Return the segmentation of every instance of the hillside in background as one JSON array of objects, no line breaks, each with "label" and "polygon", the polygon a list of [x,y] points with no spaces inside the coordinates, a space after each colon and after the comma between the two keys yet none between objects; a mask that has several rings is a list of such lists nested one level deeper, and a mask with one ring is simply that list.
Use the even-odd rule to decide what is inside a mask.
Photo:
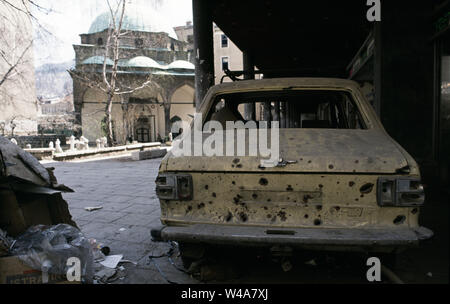
[{"label": "hillside in background", "polygon": [[74,60],[70,61],[56,64],[45,64],[41,66],[36,69],[36,84],[37,96],[45,99],[49,98],[62,97],[72,94],[73,89],[72,80],[68,72],[67,71],[75,65]]}]

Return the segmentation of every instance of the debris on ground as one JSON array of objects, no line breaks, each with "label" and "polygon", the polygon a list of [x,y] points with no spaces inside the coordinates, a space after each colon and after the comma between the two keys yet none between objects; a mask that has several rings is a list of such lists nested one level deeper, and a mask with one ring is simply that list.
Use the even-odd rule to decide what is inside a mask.
[{"label": "debris on ground", "polygon": [[122,260],[123,256],[124,255],[108,255],[110,256],[106,256],[104,260],[100,262],[100,264],[108,268],[112,268],[115,269],[118,265],[121,260]]},{"label": "debris on ground", "polygon": [[[92,252],[89,242],[77,228],[66,224],[59,224],[54,226],[37,225],[31,227],[24,233],[18,236],[11,245],[8,251],[8,256],[0,259],[1,268],[0,275],[0,282],[5,283],[63,283],[69,281],[68,274],[74,265],[79,265],[78,271],[74,270],[79,276],[77,282],[83,282],[88,283],[92,282]],[[31,272],[35,276],[28,276]]]},{"label": "debris on ground", "polygon": [[307,265],[312,266],[317,266],[317,264],[315,260],[316,259],[311,259],[313,260],[310,260],[304,263]]},{"label": "debris on ground", "polygon": [[0,230],[0,257],[8,255],[11,247],[13,243],[14,242],[12,238],[8,237],[6,232],[1,229]]},{"label": "debris on ground", "polygon": [[104,207],[100,206],[95,206],[97,207],[86,207],[84,208],[85,210],[90,212],[102,209]]},{"label": "debris on ground", "polygon": [[95,239],[89,239],[90,244],[93,252],[94,260],[94,284],[109,284],[115,281],[124,279],[126,275],[126,270],[124,266],[118,265],[124,263],[131,263],[136,266],[138,264],[129,260],[124,260],[122,254],[113,255],[109,255],[110,251],[109,247],[99,242]]},{"label": "debris on ground", "polygon": [[77,228],[76,223],[72,220],[67,203],[62,197],[61,192],[73,192],[73,190],[63,185],[58,184],[53,172],[53,168],[46,168],[40,164],[36,158],[13,143],[4,137],[0,136],[0,202],[0,228],[12,237],[16,237],[26,232],[27,228],[37,225],[48,225],[67,224]]}]

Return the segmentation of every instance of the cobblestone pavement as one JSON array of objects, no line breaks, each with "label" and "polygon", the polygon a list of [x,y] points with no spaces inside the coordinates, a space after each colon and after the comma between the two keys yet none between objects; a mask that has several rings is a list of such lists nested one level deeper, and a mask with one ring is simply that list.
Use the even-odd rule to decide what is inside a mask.
[{"label": "cobblestone pavement", "polygon": [[[160,214],[159,203],[156,197],[154,181],[157,175],[160,159],[148,160],[135,162],[128,158],[118,158],[114,159],[84,162],[62,162],[45,164],[46,167],[54,167],[58,182],[70,187],[76,192],[62,194],[68,203],[73,218],[85,235],[90,238],[94,238],[99,242],[103,243],[111,248],[111,254],[123,254],[125,259],[137,262],[137,267],[130,263],[124,264],[127,274],[125,280],[115,281],[119,283],[166,283],[153,264],[149,262],[148,255],[159,255],[168,251],[168,246],[163,243],[152,243],[150,235],[150,227],[160,224],[159,218]],[[193,283],[198,282],[187,275],[177,270],[164,259],[159,259],[160,266],[166,276],[173,280],[182,283]],[[101,210],[87,212],[84,207],[103,206]]]},{"label": "cobblestone pavement", "polygon": [[[169,247],[166,243],[155,243],[151,241],[150,228],[159,224],[160,211],[154,183],[158,170],[160,159],[140,161],[133,161],[128,157],[120,158],[82,162],[60,162],[44,164],[48,167],[54,167],[58,181],[74,189],[76,193],[68,193],[63,195],[68,202],[71,214],[83,232],[90,238],[94,238],[111,248],[111,254],[123,254],[125,259],[137,262],[136,266],[128,263],[124,265],[126,272],[126,278],[115,283],[167,283],[153,263],[149,263],[149,255],[158,256],[168,251]],[[419,248],[402,255],[399,262],[399,269],[397,273],[405,282],[422,283],[448,283],[448,203],[440,198],[435,198],[433,202],[428,202],[424,211],[422,224],[434,230],[436,235],[435,240]],[[297,263],[292,271],[286,273],[282,271],[280,266],[269,259],[252,258],[237,262],[242,274],[237,279],[229,280],[224,282],[291,283],[362,283],[366,282],[366,266],[363,262],[356,266],[348,266],[345,259],[339,265],[338,258],[326,258],[328,262],[321,266],[305,266],[304,261]],[[196,279],[176,269],[167,258],[155,259],[160,269],[169,280],[181,283],[200,283]],[[222,268],[231,269],[233,261],[223,261]],[[89,212],[83,208],[101,206],[101,210]],[[178,258],[174,258],[175,264],[181,264]],[[244,254],[242,249],[233,251]]]}]

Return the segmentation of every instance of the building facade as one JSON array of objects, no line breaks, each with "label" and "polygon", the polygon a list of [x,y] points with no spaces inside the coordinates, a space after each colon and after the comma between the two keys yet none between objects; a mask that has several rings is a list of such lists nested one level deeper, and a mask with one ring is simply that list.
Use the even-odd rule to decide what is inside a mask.
[{"label": "building facade", "polygon": [[2,55],[0,57],[0,135],[12,136],[23,135],[35,135],[37,132],[37,115],[38,111],[36,94],[35,81],[33,49],[32,44],[33,39],[32,35],[33,33],[31,21],[29,16],[26,12],[29,8],[26,7],[27,3],[19,0],[13,0],[6,2],[0,1],[0,51]]},{"label": "building facade", "polygon": [[[190,121],[195,113],[194,98],[194,65],[189,62],[190,54],[187,43],[177,39],[174,30],[150,10],[131,5],[126,8],[123,24],[123,35],[120,40],[119,53],[118,74],[117,78],[121,91],[128,93],[114,96],[112,109],[113,135],[116,142],[120,144],[133,141],[148,142],[163,140],[168,136],[172,123],[178,120]],[[107,97],[103,90],[92,84],[102,84],[103,65],[106,61],[107,75],[111,72],[113,61],[105,55],[106,51],[105,45],[108,39],[108,30],[111,18],[109,13],[103,13],[94,20],[87,34],[81,34],[81,44],[74,46],[76,57],[76,66],[72,71],[75,113],[83,135],[92,141],[105,135],[105,109]],[[144,83],[149,83],[140,89]]]}]

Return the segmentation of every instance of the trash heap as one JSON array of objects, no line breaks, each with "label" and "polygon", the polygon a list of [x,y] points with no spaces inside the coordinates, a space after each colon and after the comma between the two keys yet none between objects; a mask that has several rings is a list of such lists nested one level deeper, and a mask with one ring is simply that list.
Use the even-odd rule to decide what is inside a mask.
[{"label": "trash heap", "polygon": [[[13,283],[24,284],[43,283],[92,282],[92,249],[88,240],[84,237],[71,217],[67,203],[62,196],[62,192],[74,192],[69,188],[58,183],[53,173],[53,168],[48,169],[42,166],[36,158],[7,139],[0,135],[0,283]],[[75,276],[79,280],[70,280]]]}]

